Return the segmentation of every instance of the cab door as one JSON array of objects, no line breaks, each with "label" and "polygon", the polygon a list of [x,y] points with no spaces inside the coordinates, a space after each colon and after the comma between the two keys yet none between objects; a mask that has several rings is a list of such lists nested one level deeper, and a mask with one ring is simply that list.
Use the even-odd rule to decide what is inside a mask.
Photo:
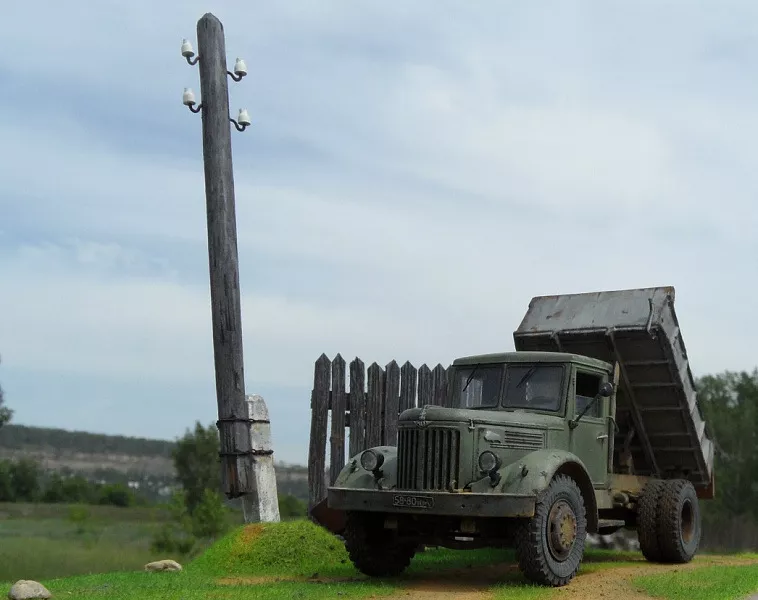
[{"label": "cab door", "polygon": [[[582,460],[587,469],[594,487],[604,487],[608,480],[608,460],[610,446],[608,422],[609,398],[599,397],[584,414],[574,429],[569,428],[569,446],[571,451]],[[608,378],[607,374],[577,365],[573,367],[570,395],[567,408],[567,417],[569,421],[579,415],[598,393],[600,387]]]}]

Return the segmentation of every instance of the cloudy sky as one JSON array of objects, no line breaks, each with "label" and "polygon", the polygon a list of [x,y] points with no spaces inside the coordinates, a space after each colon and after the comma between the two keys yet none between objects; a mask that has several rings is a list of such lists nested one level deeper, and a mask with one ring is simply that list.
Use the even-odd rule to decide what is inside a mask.
[{"label": "cloudy sky", "polygon": [[254,123],[243,135],[233,131],[247,392],[263,394],[270,405],[277,459],[306,462],[313,361],[322,353],[385,363],[391,360],[448,364],[457,355],[513,349],[512,333],[534,295],[662,285],[676,286],[677,308],[695,374],[755,367],[758,224],[758,4],[751,2],[493,2],[312,0],[287,3],[196,0],[166,4],[144,0],[54,3],[11,0],[0,25],[0,378],[17,423],[173,439],[197,421],[216,420],[200,120],[180,104],[185,85],[199,93],[198,73],[179,54],[183,36],[196,44],[195,21],[210,10],[224,22],[229,62],[245,57],[250,76],[230,88],[232,111],[246,106]]}]

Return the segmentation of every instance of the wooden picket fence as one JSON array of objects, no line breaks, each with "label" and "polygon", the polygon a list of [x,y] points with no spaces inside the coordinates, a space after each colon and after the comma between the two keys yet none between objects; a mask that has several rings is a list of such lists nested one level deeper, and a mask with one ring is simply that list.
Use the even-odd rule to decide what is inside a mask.
[{"label": "wooden picket fence", "polygon": [[[345,464],[346,429],[349,430],[349,456],[353,456],[369,447],[397,444],[397,423],[399,414],[407,409],[427,405],[446,405],[448,370],[439,364],[432,370],[425,364],[418,368],[406,361],[401,368],[394,359],[383,368],[375,362],[366,369],[361,358],[355,358],[349,365],[349,390],[346,389],[346,361],[338,354],[332,361],[323,353],[315,363],[314,382],[311,399],[311,423],[308,476],[311,508],[325,497],[327,486],[332,484]],[[330,464],[327,474],[326,461],[326,444],[330,425]]]}]

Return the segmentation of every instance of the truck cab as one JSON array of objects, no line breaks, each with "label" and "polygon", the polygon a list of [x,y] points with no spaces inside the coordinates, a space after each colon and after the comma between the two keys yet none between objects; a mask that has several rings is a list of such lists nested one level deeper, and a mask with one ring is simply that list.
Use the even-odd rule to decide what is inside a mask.
[{"label": "truck cab", "polygon": [[[459,358],[453,362],[451,381],[448,387],[448,411],[426,408],[407,411],[399,417],[399,426],[404,431],[412,431],[422,412],[426,421],[449,420],[463,425],[461,433],[466,441],[462,446],[474,454],[470,457],[461,455],[462,463],[473,465],[470,471],[456,474],[457,480],[464,489],[480,477],[482,461],[492,460],[488,454],[480,461],[482,452],[492,453],[499,464],[510,464],[536,450],[549,449],[567,450],[576,456],[586,468],[593,487],[602,487],[608,483],[608,470],[614,421],[613,366],[602,361],[572,354],[553,352],[513,352]],[[409,450],[400,436],[399,453],[406,461]]]}]

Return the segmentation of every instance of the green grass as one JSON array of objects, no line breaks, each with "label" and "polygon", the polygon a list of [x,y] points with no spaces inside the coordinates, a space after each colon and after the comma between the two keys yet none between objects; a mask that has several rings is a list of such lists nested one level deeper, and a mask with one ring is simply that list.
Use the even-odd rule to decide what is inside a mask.
[{"label": "green grass", "polygon": [[638,577],[633,580],[633,584],[652,597],[670,600],[738,600],[758,591],[758,566],[753,565],[737,566],[719,566],[704,567],[694,570],[685,570]]},{"label": "green grass", "polygon": [[[120,600],[155,598],[188,600],[210,598],[248,599],[269,598],[358,598],[387,595],[397,588],[390,582],[370,581],[358,573],[349,561],[343,545],[327,532],[307,521],[293,521],[276,524],[255,525],[237,528],[177,573],[145,573],[141,568],[147,560],[143,557],[137,571],[44,580],[45,584],[56,597],[77,598],[110,598]],[[313,576],[346,580],[322,582],[315,580]],[[300,577],[303,581],[276,581],[280,578],[290,579]],[[7,593],[7,589],[0,585],[0,594]]]},{"label": "green grass", "polygon": [[[386,595],[394,591],[391,586],[370,582],[322,583],[281,582],[271,583],[257,583],[253,585],[222,585],[202,573],[144,573],[122,573],[76,577],[43,582],[54,596],[71,600],[107,599],[112,600],[197,600],[214,599],[247,600],[269,599],[274,600],[338,598],[361,598]],[[10,586],[0,586],[0,593],[6,594]]]},{"label": "green grass", "polygon": [[138,569],[154,557],[149,550],[150,538],[166,517],[164,512],[156,509],[91,506],[85,507],[89,516],[79,525],[68,518],[71,507],[67,505],[0,504],[0,582],[27,579],[39,580],[74,575]]}]

